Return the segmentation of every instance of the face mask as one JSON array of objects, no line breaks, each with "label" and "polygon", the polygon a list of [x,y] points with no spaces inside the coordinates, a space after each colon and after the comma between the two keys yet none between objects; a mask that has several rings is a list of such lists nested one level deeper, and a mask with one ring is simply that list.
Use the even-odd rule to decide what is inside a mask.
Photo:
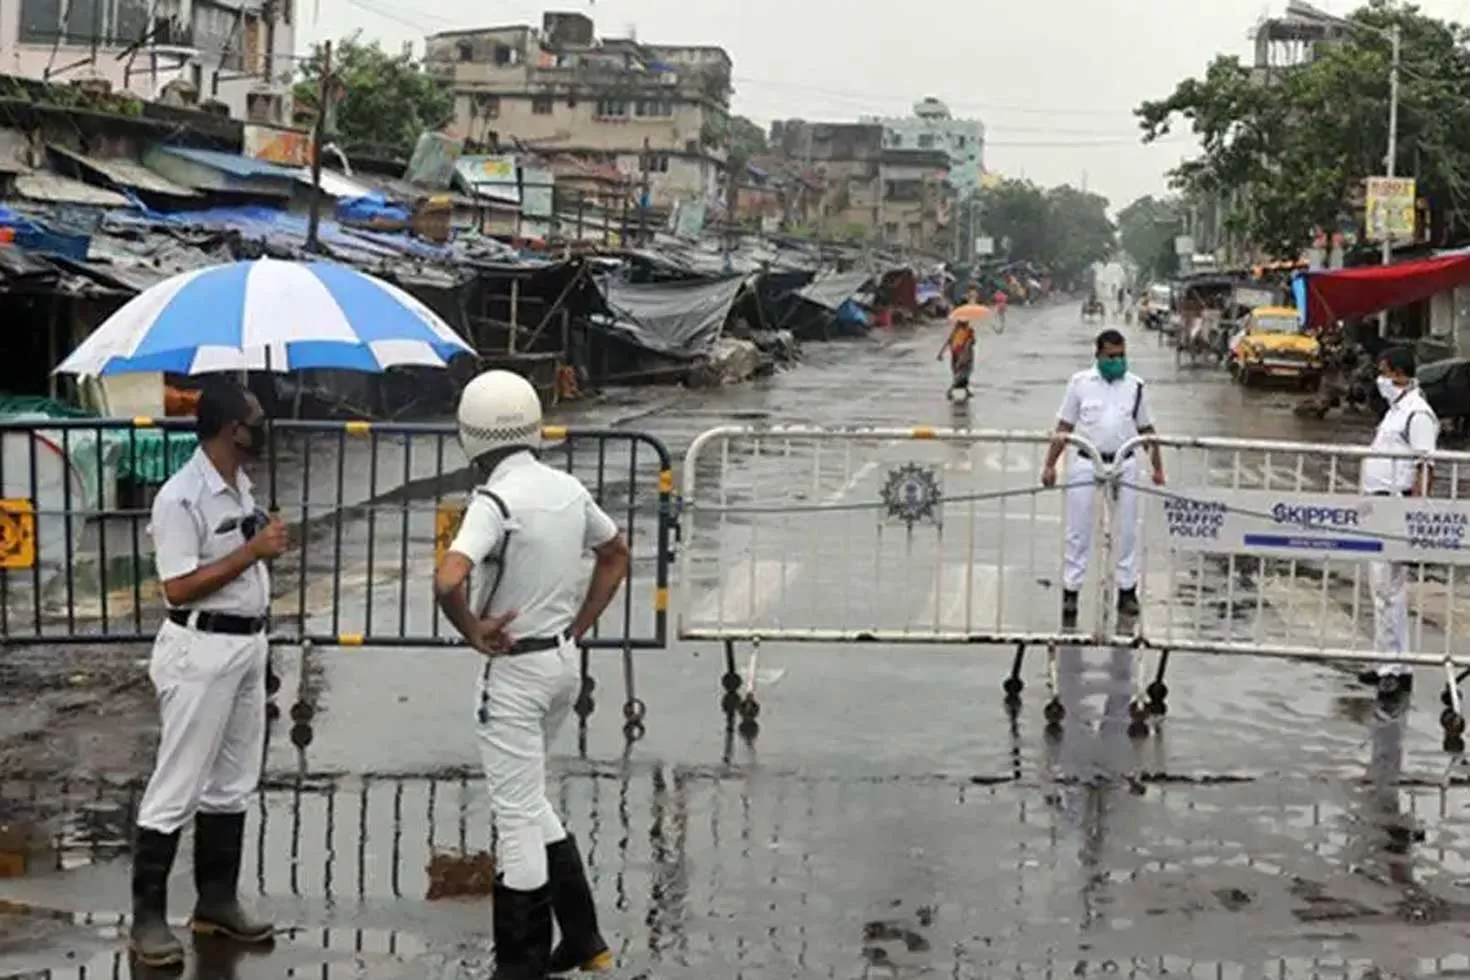
[{"label": "face mask", "polygon": [[1401,394],[1401,390],[1397,384],[1390,378],[1379,375],[1376,380],[1378,391],[1383,399],[1391,403],[1395,401]]},{"label": "face mask", "polygon": [[248,439],[247,443],[236,442],[237,447],[247,458],[258,459],[264,456],[267,443],[266,426],[264,418],[252,424],[242,424],[243,431],[247,433]]},{"label": "face mask", "polygon": [[1123,355],[1116,355],[1108,357],[1098,357],[1097,366],[1102,377],[1110,383],[1119,380],[1127,373],[1127,358]]}]

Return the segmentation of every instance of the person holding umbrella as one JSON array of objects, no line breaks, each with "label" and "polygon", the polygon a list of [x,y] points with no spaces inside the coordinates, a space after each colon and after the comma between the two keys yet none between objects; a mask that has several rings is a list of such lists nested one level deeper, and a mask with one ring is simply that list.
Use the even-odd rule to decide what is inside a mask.
[{"label": "person holding umbrella", "polygon": [[952,383],[949,390],[952,398],[955,392],[962,392],[965,398],[970,397],[969,384],[974,365],[976,336],[973,324],[988,314],[989,310],[979,302],[979,289],[972,285],[967,292],[967,302],[953,311],[950,316],[951,328],[935,359],[942,360],[947,352],[951,361]]},{"label": "person holding umbrella", "polygon": [[264,563],[284,553],[288,537],[279,517],[269,518],[257,508],[245,465],[261,458],[266,447],[264,416],[259,402],[238,383],[220,378],[204,386],[197,405],[198,450],[186,465],[164,483],[153,504],[149,529],[154,544],[156,569],[168,611],[153,648],[148,672],[158,694],[162,726],[155,767],[138,809],[133,872],[130,948],[141,963],[158,968],[182,964],[183,948],[166,923],[167,884],[184,824],[194,821],[194,875],[198,897],[191,923],[192,931],[254,944],[272,942],[274,926],[248,916],[237,897],[246,810],[260,780],[265,726],[269,576]]}]

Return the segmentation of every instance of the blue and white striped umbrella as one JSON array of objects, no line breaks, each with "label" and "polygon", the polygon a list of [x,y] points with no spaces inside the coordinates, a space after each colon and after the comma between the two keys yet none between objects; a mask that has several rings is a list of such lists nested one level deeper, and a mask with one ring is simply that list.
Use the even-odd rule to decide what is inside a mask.
[{"label": "blue and white striped umbrella", "polygon": [[293,262],[263,259],[197,269],[158,284],[138,295],[97,328],[55,371],[89,377],[126,373],[167,372],[185,375],[250,370],[341,369],[376,373],[390,367],[412,365],[443,367],[451,357],[474,350],[428,307],[393,285],[347,267],[325,262]]}]

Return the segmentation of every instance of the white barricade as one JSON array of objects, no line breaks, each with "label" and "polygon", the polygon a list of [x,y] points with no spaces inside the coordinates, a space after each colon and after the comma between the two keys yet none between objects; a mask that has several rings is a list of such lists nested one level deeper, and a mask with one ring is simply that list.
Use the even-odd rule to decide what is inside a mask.
[{"label": "white barricade", "polygon": [[1373,577],[1390,571],[1407,579],[1407,608],[1402,661],[1423,666],[1452,665],[1470,652],[1470,581],[1457,570],[1470,562],[1470,453],[1435,453],[1433,487],[1425,497],[1369,496],[1360,491],[1359,468],[1365,458],[1391,456],[1362,447],[1225,439],[1144,438],[1125,446],[1109,479],[1124,482],[1122,460],[1154,441],[1164,452],[1167,486],[1152,486],[1145,464],[1117,492],[1139,494],[1142,611],[1135,634],[1112,638],[1155,649],[1366,663],[1382,660],[1384,622],[1375,627]]},{"label": "white barricade", "polygon": [[[1092,643],[1097,635],[1061,629],[1060,581],[1064,523],[1060,489],[1068,478],[1063,471],[1056,490],[1043,490],[1038,479],[1052,434],[980,430],[726,426],[700,434],[687,451],[683,475],[678,634],[689,640],[967,644]],[[1080,440],[1073,440],[1074,449],[1097,462],[1097,452]],[[1084,602],[1082,623],[1096,611]]]}]

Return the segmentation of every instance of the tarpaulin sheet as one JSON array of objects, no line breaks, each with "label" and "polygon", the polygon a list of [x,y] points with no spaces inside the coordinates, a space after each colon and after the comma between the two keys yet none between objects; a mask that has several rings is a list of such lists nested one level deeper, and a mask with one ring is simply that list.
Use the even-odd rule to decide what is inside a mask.
[{"label": "tarpaulin sheet", "polygon": [[1391,308],[1411,304],[1470,283],[1470,254],[1455,254],[1385,266],[1356,267],[1348,269],[1300,274],[1305,283],[1306,301],[1304,323],[1310,327],[1327,325],[1335,321],[1367,316]]},{"label": "tarpaulin sheet", "polygon": [[614,279],[603,280],[598,285],[614,318],[608,327],[648,350],[674,357],[692,357],[705,352],[718,337],[736,299],[747,277],[737,276],[725,279],[641,284],[630,284]]},{"label": "tarpaulin sheet", "polygon": [[802,298],[835,312],[848,300],[854,296],[874,276],[865,272],[837,274],[818,278],[796,294]]}]

